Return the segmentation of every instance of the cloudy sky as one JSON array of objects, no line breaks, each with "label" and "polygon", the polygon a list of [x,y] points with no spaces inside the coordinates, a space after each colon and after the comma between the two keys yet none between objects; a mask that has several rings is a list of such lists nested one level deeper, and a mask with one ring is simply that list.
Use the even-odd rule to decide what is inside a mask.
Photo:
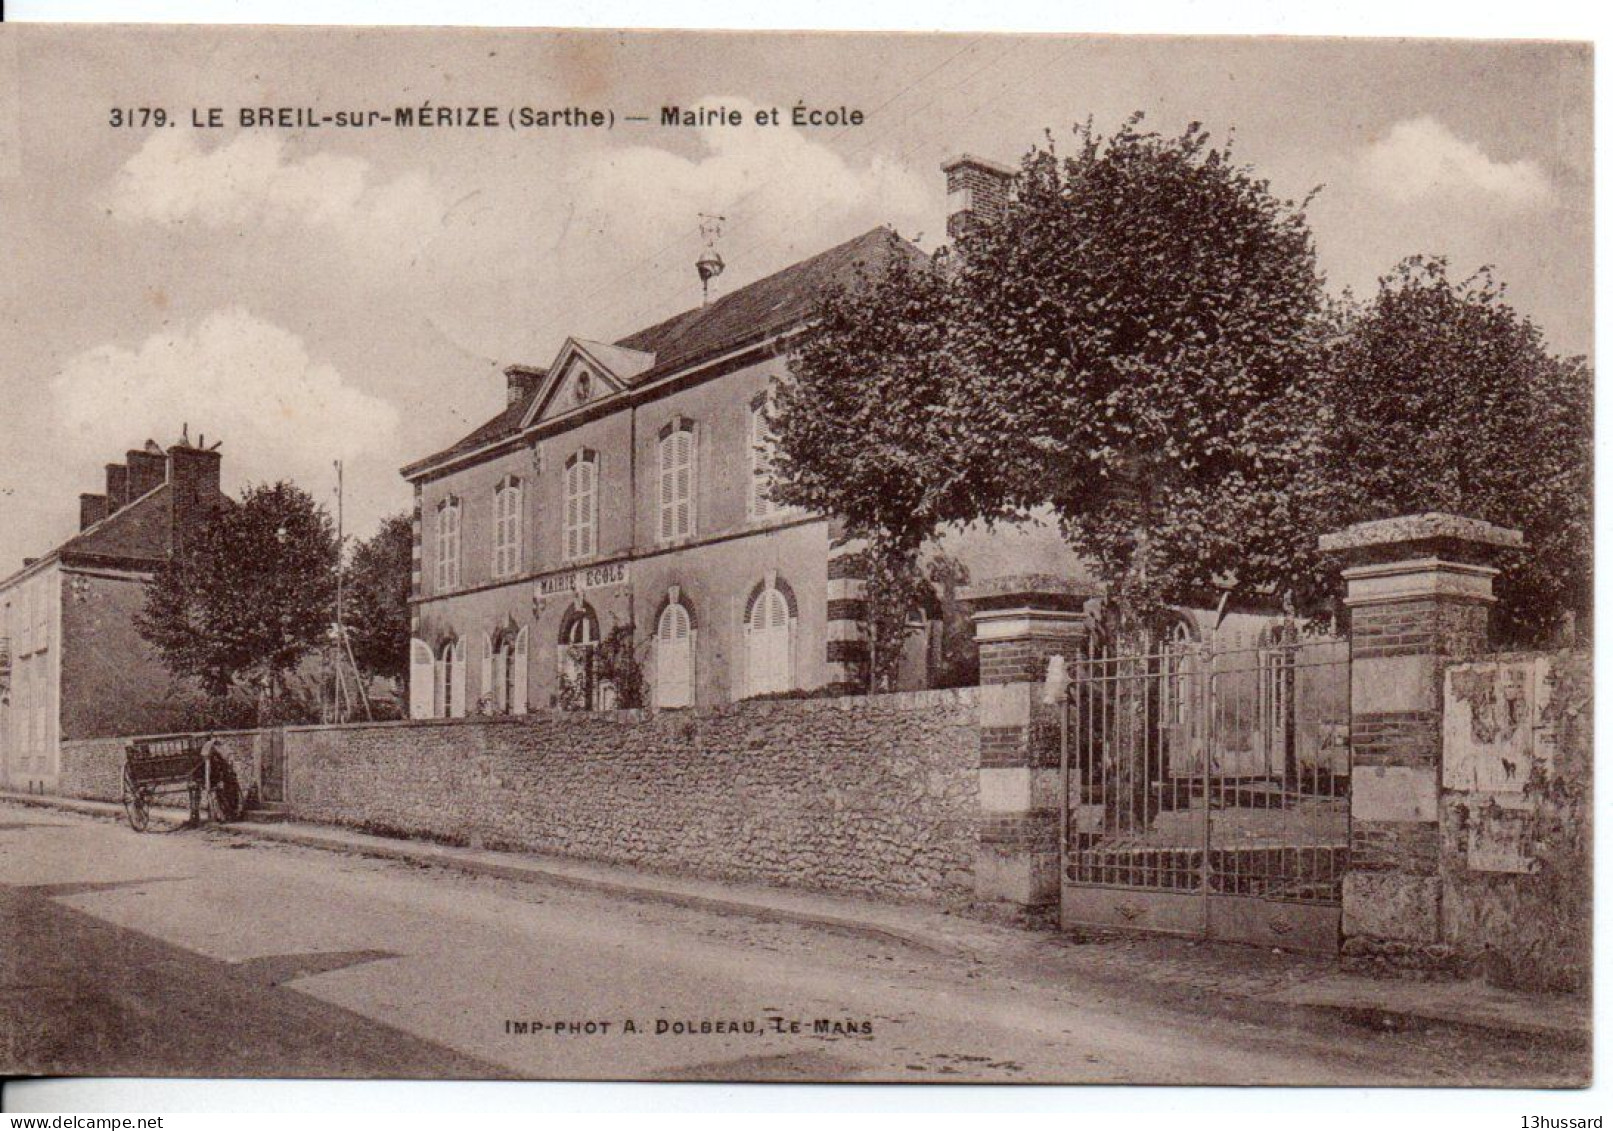
[{"label": "cloudy sky", "polygon": [[[1059,139],[1088,115],[1105,131],[1139,108],[1162,131],[1199,119],[1291,198],[1324,185],[1310,212],[1329,285],[1363,292],[1407,253],[1446,254],[1463,274],[1489,262],[1560,352],[1592,351],[1590,50],[1562,45],[954,36],[844,37],[441,31],[56,29],[7,25],[0,40],[0,574],[73,532],[79,492],[100,490],[103,464],[150,438],[169,444],[183,425],[224,442],[226,488],[287,477],[329,498],[334,458],[347,460],[349,527],[362,534],[409,499],[396,468],[452,441],[502,405],[504,365],[548,362],[567,334],[608,340],[698,303],[699,212],[725,214],[723,287],[740,285],[883,222],[932,249],[943,231],[942,159],[961,150],[1012,163],[1049,129]],[[239,106],[316,107],[323,114],[433,104],[615,109],[614,130],[243,130],[233,126]],[[681,130],[621,121],[668,106],[789,107],[861,108],[862,127]],[[164,107],[182,123],[165,129],[111,127],[117,107]],[[228,129],[190,129],[191,108],[221,107]]]}]

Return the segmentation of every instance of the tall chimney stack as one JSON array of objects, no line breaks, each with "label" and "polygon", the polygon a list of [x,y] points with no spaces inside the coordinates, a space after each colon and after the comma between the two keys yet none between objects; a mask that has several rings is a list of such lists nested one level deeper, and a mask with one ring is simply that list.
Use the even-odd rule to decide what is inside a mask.
[{"label": "tall chimney stack", "polygon": [[88,493],[81,493],[79,497],[80,505],[80,531],[87,529],[108,516],[108,501],[106,496]]},{"label": "tall chimney stack", "polygon": [[505,369],[507,384],[507,406],[517,404],[524,400],[546,375],[546,370],[524,366],[512,365]]},{"label": "tall chimney stack", "polygon": [[183,442],[172,446],[167,450],[167,478],[171,492],[172,520],[170,535],[170,551],[179,554],[188,539],[207,521],[222,502],[220,468],[222,455],[216,450],[205,450]]},{"label": "tall chimney stack", "polygon": [[942,163],[941,168],[946,177],[947,199],[947,238],[955,244],[981,225],[994,223],[1006,213],[1010,187],[1016,175],[1015,171],[1007,166],[963,153]]},{"label": "tall chimney stack", "polygon": [[107,514],[115,513],[123,507],[129,500],[127,492],[128,486],[128,468],[126,464],[118,463],[105,465],[105,475],[107,506]]},{"label": "tall chimney stack", "polygon": [[127,502],[133,502],[164,482],[167,469],[167,458],[159,451],[132,449],[126,452],[127,476]]}]

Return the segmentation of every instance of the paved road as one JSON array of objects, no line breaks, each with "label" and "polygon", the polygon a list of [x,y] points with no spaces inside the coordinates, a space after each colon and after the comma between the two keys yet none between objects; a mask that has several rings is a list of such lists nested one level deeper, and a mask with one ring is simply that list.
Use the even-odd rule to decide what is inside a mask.
[{"label": "paved road", "polygon": [[0,1072],[245,1075],[1201,1083],[1546,1083],[1562,1075],[1561,1053],[1459,1034],[1377,1034],[1340,1022],[1304,1022],[1225,1009],[1225,1003],[1116,991],[1114,981],[1083,980],[1056,945],[1021,947],[995,959],[947,958],[884,940],[624,899],[557,885],[521,883],[193,831],[141,836],[106,820],[0,804]]}]

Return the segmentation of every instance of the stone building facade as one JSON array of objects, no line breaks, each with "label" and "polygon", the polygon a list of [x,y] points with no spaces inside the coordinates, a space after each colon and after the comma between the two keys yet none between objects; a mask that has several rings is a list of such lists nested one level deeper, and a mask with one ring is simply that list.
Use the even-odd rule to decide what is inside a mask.
[{"label": "stone building facade", "polygon": [[143,605],[145,583],[214,507],[221,505],[219,453],[181,442],[164,450],[150,441],[105,469],[105,493],[80,495],[80,532],[0,581],[0,781],[9,787],[34,791],[54,791],[60,771],[60,743],[87,737],[160,731],[174,724],[177,705],[171,680],[156,655],[134,629],[134,616]]},{"label": "stone building facade", "polygon": [[[411,715],[418,718],[525,712],[528,708],[610,706],[614,689],[593,667],[600,643],[620,626],[630,626],[648,707],[706,705],[843,683],[856,677],[866,644],[860,639],[861,584],[831,520],[771,502],[764,409],[773,383],[785,375],[790,339],[805,323],[821,288],[923,252],[881,227],[702,306],[610,344],[571,337],[547,367],[511,366],[505,411],[452,446],[402,470],[414,487],[415,563],[412,596]],[[999,210],[1006,199],[1009,170],[967,156],[947,165],[948,184],[967,175],[972,191],[948,198],[964,209],[978,198]],[[911,639],[899,686],[925,687],[936,633],[927,629]]]}]

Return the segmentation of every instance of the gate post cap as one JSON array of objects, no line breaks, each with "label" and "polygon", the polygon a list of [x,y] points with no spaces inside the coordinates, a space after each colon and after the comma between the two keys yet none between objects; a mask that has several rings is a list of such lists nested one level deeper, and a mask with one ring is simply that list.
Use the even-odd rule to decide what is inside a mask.
[{"label": "gate post cap", "polygon": [[1339,555],[1354,562],[1381,562],[1411,557],[1446,557],[1457,561],[1486,562],[1502,551],[1524,548],[1522,531],[1474,518],[1443,512],[1427,512],[1356,523],[1340,531],[1321,535],[1317,546],[1324,554]]}]

